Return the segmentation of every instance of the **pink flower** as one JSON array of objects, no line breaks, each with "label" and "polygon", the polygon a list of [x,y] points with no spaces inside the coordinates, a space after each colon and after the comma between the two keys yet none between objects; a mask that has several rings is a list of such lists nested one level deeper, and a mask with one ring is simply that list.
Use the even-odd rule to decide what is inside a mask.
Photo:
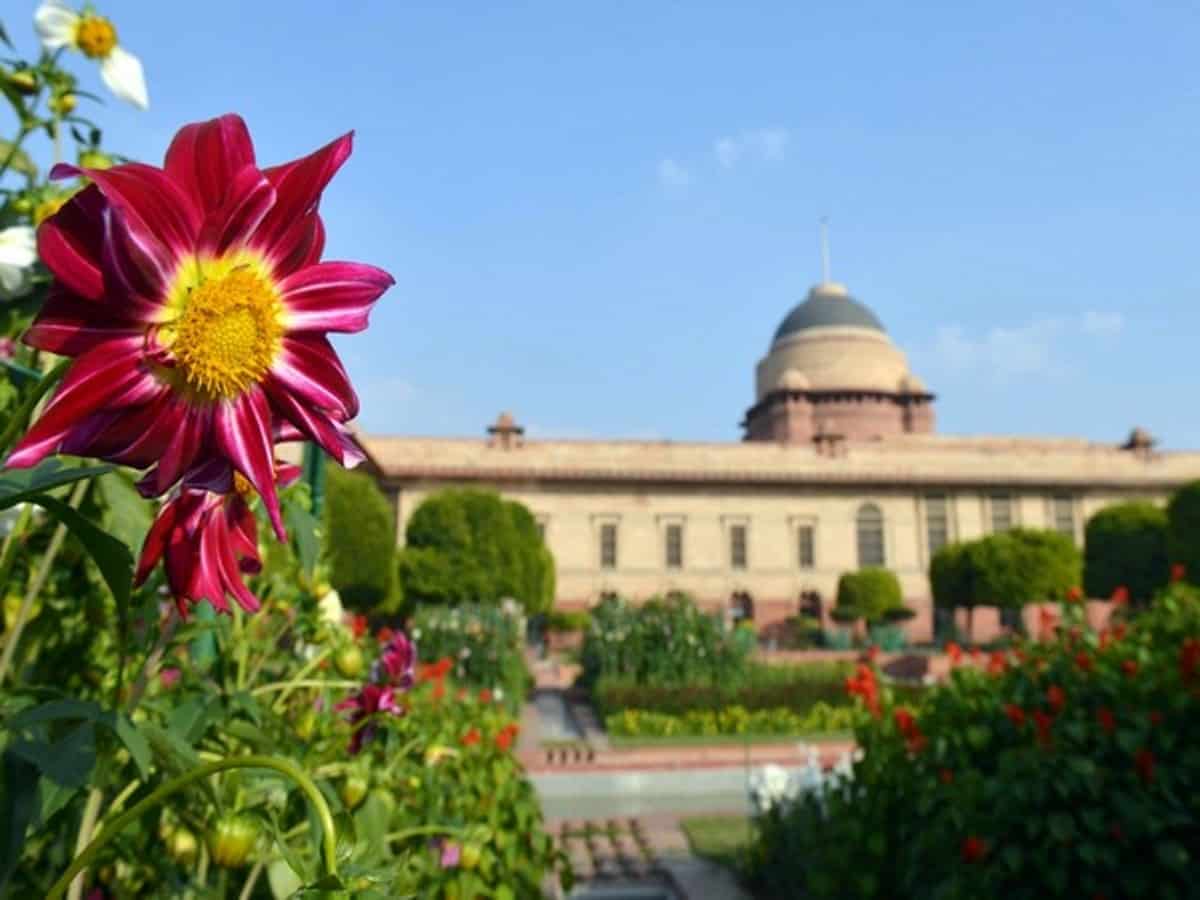
[{"label": "pink flower", "polygon": [[[246,612],[258,611],[259,602],[245,585],[242,575],[258,572],[262,564],[258,552],[256,519],[248,504],[251,486],[226,465],[218,462],[193,473],[161,508],[144,542],[135,577],[135,584],[142,585],[161,560],[164,564],[167,582],[181,616],[186,616],[190,605],[206,598],[219,612],[229,612],[227,598],[230,594]],[[281,485],[294,481],[300,474],[296,466],[279,465],[275,477]]]},{"label": "pink flower", "polygon": [[402,632],[394,632],[377,661],[372,665],[371,676],[372,680],[379,683],[389,683],[403,689],[409,689],[414,682],[414,671],[417,657],[415,644]]},{"label": "pink flower", "polygon": [[380,712],[395,715],[402,715],[405,709],[398,704],[393,687],[374,684],[364,684],[358,693],[339,703],[333,708],[337,711],[351,710],[349,720],[354,730],[348,750],[353,756],[360,752],[364,744],[372,738],[376,731],[375,725],[367,721]]},{"label": "pink flower", "polygon": [[169,689],[173,687],[181,678],[181,670],[177,668],[165,668],[160,671],[159,676],[160,683],[164,688]]},{"label": "pink flower", "polygon": [[16,343],[11,337],[0,337],[0,359],[11,360],[14,358],[17,347]]},{"label": "pink flower", "polygon": [[441,868],[445,869],[457,867],[460,863],[461,857],[461,848],[457,843],[449,841],[444,841],[441,846],[441,850],[439,863]]},{"label": "pink flower", "polygon": [[355,262],[318,262],[324,248],[324,228],[317,210],[322,191],[351,152],[351,135],[345,135],[307,157],[260,170],[245,123],[235,114],[181,128],[167,151],[164,168],[132,163],[101,170],[58,164],[51,177],[87,177],[92,183],[40,226],[38,253],[55,278],[45,302],[24,339],[30,346],[75,359],[50,404],[7,459],[8,466],[29,467],[55,452],[94,457],[151,470],[144,485],[149,494],[162,494],[193,469],[215,459],[233,466],[261,496],[278,537],[285,536],[272,470],[272,444],[278,440],[311,439],[345,466],[362,459],[344,424],[358,414],[358,398],[325,333],[362,331],[371,306],[394,281],[385,271]]}]

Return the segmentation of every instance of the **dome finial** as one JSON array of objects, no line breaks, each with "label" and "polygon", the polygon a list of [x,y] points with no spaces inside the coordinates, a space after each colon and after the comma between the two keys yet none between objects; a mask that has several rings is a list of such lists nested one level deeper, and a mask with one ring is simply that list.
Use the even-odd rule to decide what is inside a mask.
[{"label": "dome finial", "polygon": [[827,284],[831,283],[831,272],[830,257],[828,235],[828,216],[823,216],[820,220],[820,236],[822,271],[822,284]]}]

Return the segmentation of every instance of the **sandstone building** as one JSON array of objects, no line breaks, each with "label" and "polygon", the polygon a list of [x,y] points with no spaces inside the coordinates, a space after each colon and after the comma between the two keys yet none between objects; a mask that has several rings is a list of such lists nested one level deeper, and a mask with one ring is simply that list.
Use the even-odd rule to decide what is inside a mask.
[{"label": "sandstone building", "polygon": [[[931,555],[945,543],[1018,526],[1055,528],[1082,544],[1084,521],[1103,505],[1134,498],[1163,502],[1176,487],[1200,476],[1200,452],[1156,452],[1152,438],[1137,428],[1123,444],[1100,444],[1080,439],[946,436],[935,433],[934,396],[909,368],[904,352],[892,343],[877,316],[836,283],[818,284],[783,320],[756,371],[755,401],[745,413],[743,442],[525,440],[513,417],[505,412],[479,439],[360,435],[370,470],[394,503],[401,537],[408,518],[426,495],[450,485],[487,485],[527,505],[535,514],[557,563],[559,607],[589,607],[608,591],[639,599],[673,590],[686,591],[711,608],[749,607],[760,624],[781,620],[816,600],[827,614],[840,574],[862,566],[883,565],[898,573],[908,604],[919,612],[909,626],[911,636],[928,639],[933,626],[927,571]],[[989,631],[987,615],[977,625]]]}]

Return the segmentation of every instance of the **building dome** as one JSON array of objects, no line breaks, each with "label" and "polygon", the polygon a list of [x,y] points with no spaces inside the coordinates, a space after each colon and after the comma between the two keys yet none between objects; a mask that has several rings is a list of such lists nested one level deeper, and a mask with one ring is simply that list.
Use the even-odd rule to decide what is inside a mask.
[{"label": "building dome", "polygon": [[796,391],[802,391],[810,389],[810,381],[802,372],[794,368],[789,368],[782,373],[776,383],[776,388],[783,390]]},{"label": "building dome", "polygon": [[901,377],[898,387],[899,393],[912,394],[923,394],[928,393],[928,389],[922,379],[910,372]]},{"label": "building dome", "polygon": [[793,308],[776,330],[774,337],[775,343],[793,334],[815,328],[830,327],[853,327],[885,332],[883,325],[873,311],[849,295],[845,286],[835,282],[826,282],[813,287],[804,301]]}]

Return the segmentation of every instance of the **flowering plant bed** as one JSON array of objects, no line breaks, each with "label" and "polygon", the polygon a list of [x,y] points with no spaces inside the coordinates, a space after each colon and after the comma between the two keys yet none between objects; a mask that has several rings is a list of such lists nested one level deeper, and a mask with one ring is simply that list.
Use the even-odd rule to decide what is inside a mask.
[{"label": "flowering plant bed", "polygon": [[859,715],[853,707],[843,706],[835,707],[819,702],[802,715],[785,708],[750,711],[737,705],[716,711],[694,711],[679,715],[674,715],[643,710],[629,709],[607,716],[605,720],[606,729],[611,736],[635,738],[678,738],[723,737],[762,738],[816,734],[844,733],[850,731]]},{"label": "flowering plant bed", "polygon": [[1060,621],[1047,622],[1047,640],[993,653],[984,667],[956,667],[947,683],[928,692],[919,707],[899,706],[864,664],[847,685],[872,715],[855,731],[864,756],[853,768],[853,777],[831,790],[805,794],[765,811],[757,820],[757,838],[749,858],[749,875],[762,896],[945,898],[1008,897],[1191,897],[1200,859],[1200,596],[1177,582],[1138,618],[1097,633],[1085,629],[1079,604],[1065,603]]}]

